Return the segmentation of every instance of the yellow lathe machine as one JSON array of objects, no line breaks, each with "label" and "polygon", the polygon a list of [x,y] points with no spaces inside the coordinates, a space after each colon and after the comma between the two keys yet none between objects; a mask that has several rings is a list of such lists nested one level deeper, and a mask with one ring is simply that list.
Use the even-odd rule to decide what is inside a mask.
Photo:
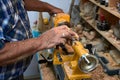
[{"label": "yellow lathe machine", "polygon": [[[61,65],[65,74],[64,80],[80,80],[84,79],[91,78],[90,74],[88,73],[93,70],[97,67],[98,63],[98,59],[93,55],[88,53],[90,52],[86,49],[84,47],[79,41],[74,39],[75,40],[71,41],[71,45],[74,51],[74,53],[72,54],[64,54],[63,50],[66,50],[61,48],[57,48],[54,50],[53,63],[55,65]],[[68,25],[69,22],[70,24],[70,16],[68,14],[62,13],[58,13],[60,14],[56,14],[56,16],[54,18],[54,22],[55,26],[62,25]]]}]

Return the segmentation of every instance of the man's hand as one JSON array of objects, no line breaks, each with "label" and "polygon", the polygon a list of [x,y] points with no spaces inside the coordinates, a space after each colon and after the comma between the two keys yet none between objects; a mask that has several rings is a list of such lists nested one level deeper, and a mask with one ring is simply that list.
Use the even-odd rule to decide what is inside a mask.
[{"label": "man's hand", "polygon": [[54,7],[50,12],[49,10],[49,14],[52,15],[59,13],[64,13],[62,9]]},{"label": "man's hand", "polygon": [[67,39],[71,39],[75,36],[78,35],[67,27],[68,26],[63,25],[63,26],[53,28],[42,34],[38,39],[42,44],[39,46],[42,46],[42,49],[46,49],[51,48],[55,46],[60,44],[61,43],[65,44]]}]

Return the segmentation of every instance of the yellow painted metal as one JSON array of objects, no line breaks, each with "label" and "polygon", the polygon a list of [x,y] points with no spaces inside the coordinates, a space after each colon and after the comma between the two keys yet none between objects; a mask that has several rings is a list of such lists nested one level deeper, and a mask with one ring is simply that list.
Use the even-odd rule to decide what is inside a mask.
[{"label": "yellow painted metal", "polygon": [[[61,54],[63,53],[61,49],[57,50],[56,48],[54,51],[54,56],[53,60],[54,58],[53,63],[56,64],[61,64],[67,61],[71,61],[72,59],[72,55],[65,55]],[[58,15],[57,13],[53,19],[54,19],[53,22],[54,20],[54,25],[55,27],[62,23],[66,22],[70,23],[70,18],[69,14],[63,13],[58,13]],[[63,61],[62,62],[60,61],[59,60],[57,56],[58,53],[60,53],[60,55]]]},{"label": "yellow painted metal", "polygon": [[72,46],[74,50],[75,53],[76,51],[76,53],[80,58],[83,54],[84,55],[89,53],[88,50],[83,47],[82,43],[81,43],[78,41],[74,41]]},{"label": "yellow painted metal", "polygon": [[[75,41],[75,43],[74,41],[72,47],[74,50],[74,54],[72,55],[65,55],[61,54],[63,53],[61,49],[57,50],[54,51],[54,56],[53,60],[54,58],[53,62],[56,66],[56,64],[61,64],[63,67],[64,71],[66,75],[65,80],[79,80],[87,78],[91,78],[91,75],[87,73],[82,72],[79,68],[78,65],[79,58],[83,57],[81,56],[84,55],[88,54],[88,49],[87,51],[79,41]],[[57,52],[58,53],[61,55],[62,61],[63,62],[60,62],[57,56]]]},{"label": "yellow painted metal", "polygon": [[75,68],[78,69],[76,71],[78,72],[73,73],[74,71],[75,70],[71,69],[69,65],[71,64],[69,62],[65,62],[63,65],[63,68],[66,75],[64,80],[80,80],[88,78],[91,78],[91,75],[89,74],[84,73],[79,70],[79,68]]},{"label": "yellow painted metal", "polygon": [[[64,55],[62,51],[63,50],[58,50],[56,49],[55,48],[54,52],[53,56],[54,54],[53,59],[53,63],[54,65],[58,64],[62,64],[67,61],[71,61],[73,57],[73,55]],[[58,60],[60,59],[58,58],[57,54],[61,54],[60,55],[62,59],[62,62]]]},{"label": "yellow painted metal", "polygon": [[60,14],[56,14],[56,16],[54,18],[54,25],[55,27],[62,23],[67,22],[69,23],[70,21],[70,16],[68,14],[62,13],[58,13]]},{"label": "yellow painted metal", "polygon": [[80,57],[81,59],[82,55],[84,55],[88,54],[88,49],[87,51],[79,41],[75,41],[75,43],[74,41],[72,46],[74,50],[74,55],[72,59],[72,61],[70,61],[64,62],[63,67],[68,79],[69,80],[79,80],[87,78],[91,78],[91,75],[87,73],[85,73],[81,71],[80,70],[78,66],[78,62]]},{"label": "yellow painted metal", "polygon": [[[61,49],[55,49],[54,53],[53,62],[54,65],[61,64],[64,70],[65,74],[66,75],[64,80],[79,80],[87,78],[88,78],[92,77],[88,74],[83,72],[79,69],[78,64],[79,58],[83,57],[81,56],[84,55],[88,54],[88,50],[85,49],[82,44],[78,41],[74,41],[72,45],[72,47],[74,50],[74,54],[72,55],[64,55]],[[54,25],[57,26],[62,23],[65,22],[70,22],[70,17],[69,15],[64,13],[59,13],[61,14],[57,14],[54,18]],[[60,54],[60,56],[62,59],[62,61],[60,61],[57,55],[58,54]]]}]

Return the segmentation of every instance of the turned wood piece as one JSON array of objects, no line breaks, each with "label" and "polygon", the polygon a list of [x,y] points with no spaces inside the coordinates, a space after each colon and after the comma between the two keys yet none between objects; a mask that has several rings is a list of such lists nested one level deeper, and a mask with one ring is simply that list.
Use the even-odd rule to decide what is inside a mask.
[{"label": "turned wood piece", "polygon": [[120,40],[120,25],[118,24],[116,24],[113,28],[113,33],[116,38]]},{"label": "turned wood piece", "polygon": [[106,36],[110,38],[114,38],[113,31],[111,28],[107,33],[106,31]]},{"label": "turned wood piece", "polygon": [[67,44],[65,44],[66,50],[67,48],[68,53],[74,53],[74,51],[71,45]]},{"label": "turned wood piece", "polygon": [[87,0],[80,0],[80,10],[83,14],[84,10],[84,4],[89,1]]},{"label": "turned wood piece", "polygon": [[95,51],[102,52],[100,51],[104,52],[108,50],[109,50],[110,47],[108,42],[107,42],[103,40],[100,40],[102,41],[98,41],[100,42],[93,47],[97,50]]},{"label": "turned wood piece", "polygon": [[117,2],[119,2],[119,0],[109,0],[109,7],[116,7],[117,6]]},{"label": "turned wood piece", "polygon": [[95,31],[91,31],[89,32],[83,31],[83,34],[87,39],[92,40],[95,38],[96,34],[96,32]]}]

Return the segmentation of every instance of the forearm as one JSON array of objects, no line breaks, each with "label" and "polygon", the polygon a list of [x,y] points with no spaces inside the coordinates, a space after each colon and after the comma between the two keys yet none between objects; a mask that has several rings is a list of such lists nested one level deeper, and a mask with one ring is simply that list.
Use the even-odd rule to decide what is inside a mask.
[{"label": "forearm", "polygon": [[4,65],[8,64],[13,63],[27,57],[35,53],[41,49],[42,50],[43,49],[42,46],[40,46],[41,43],[36,39],[27,39],[29,40],[20,41],[16,42],[6,43],[4,48],[1,50],[0,51],[0,65]]},{"label": "forearm", "polygon": [[55,9],[55,7],[45,2],[42,2],[38,0],[24,0],[26,10],[33,11],[46,12],[50,12],[54,7]]},{"label": "forearm", "polygon": [[[77,34],[75,33],[67,27],[64,25],[59,27],[53,28],[45,32],[40,36],[38,38],[34,38],[21,41],[6,43],[4,48],[0,50],[0,66],[2,65],[11,64],[9,63],[14,63],[19,60],[23,59],[41,50],[46,49],[53,48],[53,47],[62,43],[65,43],[66,41],[66,39],[72,39],[73,36],[74,38]],[[65,34],[64,36],[60,34],[64,33]]]}]

